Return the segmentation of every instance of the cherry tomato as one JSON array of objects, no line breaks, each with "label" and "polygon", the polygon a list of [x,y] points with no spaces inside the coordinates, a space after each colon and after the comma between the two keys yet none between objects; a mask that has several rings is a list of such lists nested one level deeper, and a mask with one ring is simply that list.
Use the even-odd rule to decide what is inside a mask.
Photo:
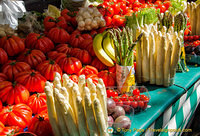
[{"label": "cherry tomato", "polygon": [[161,14],[162,12],[163,14],[166,10],[166,7],[164,5],[160,5],[162,6],[159,6]]},{"label": "cherry tomato", "polygon": [[200,43],[198,40],[192,43],[196,46],[195,47],[199,45]]},{"label": "cherry tomato", "polygon": [[123,105],[131,106],[129,105],[131,105],[131,101],[127,98],[124,102],[123,100]]},{"label": "cherry tomato", "polygon": [[125,3],[121,3],[120,6],[120,7],[123,12],[126,8],[126,4]]},{"label": "cherry tomato", "polygon": [[194,40],[198,40],[199,38],[199,36],[195,35],[194,38]]},{"label": "cherry tomato", "polygon": [[107,7],[106,10],[106,15],[110,17],[112,17],[114,15],[114,11],[112,7]]},{"label": "cherry tomato", "polygon": [[140,96],[139,95],[135,95],[134,98],[135,101],[139,101],[140,100]]},{"label": "cherry tomato", "polygon": [[168,8],[171,7],[171,2],[170,1],[166,1],[163,3],[166,8],[166,10],[170,9]]},{"label": "cherry tomato", "polygon": [[157,1],[153,4],[158,6],[162,5],[162,2],[161,1]]},{"label": "cherry tomato", "polygon": [[109,16],[105,16],[104,18],[106,22],[106,26],[111,26],[112,24],[112,18]]},{"label": "cherry tomato", "polygon": [[135,7],[140,8],[141,4],[141,3],[137,1],[133,3],[133,8],[137,8]]},{"label": "cherry tomato", "polygon": [[127,7],[123,10],[123,15],[127,13],[129,13],[127,12],[131,9],[128,7]]},{"label": "cherry tomato", "polygon": [[137,7],[133,8],[134,13],[135,12],[137,12],[141,9]]},{"label": "cherry tomato", "polygon": [[104,7],[106,8],[110,6],[110,3],[107,1],[106,0],[103,4]]},{"label": "cherry tomato", "polygon": [[188,41],[193,41],[193,36],[188,36]]},{"label": "cherry tomato", "polygon": [[116,15],[120,13],[120,4],[113,4],[112,7],[114,11],[115,16]]},{"label": "cherry tomato", "polygon": [[128,97],[128,95],[127,94],[123,94],[120,99],[123,101],[126,101]]},{"label": "cherry tomato", "polygon": [[142,94],[141,96],[140,94],[140,99],[144,101],[149,101],[149,99],[146,95]]},{"label": "cherry tomato", "polygon": [[132,102],[134,100],[133,96],[129,96],[129,98],[128,99]]},{"label": "cherry tomato", "polygon": [[106,11],[105,12],[105,8],[103,4],[101,4],[97,6],[98,11],[104,16]]},{"label": "cherry tomato", "polygon": [[117,102],[119,101],[118,97],[113,97],[113,99],[116,103]]},{"label": "cherry tomato", "polygon": [[137,108],[138,106],[138,102],[137,101],[133,101],[132,103],[131,101],[131,105],[133,108]]},{"label": "cherry tomato", "polygon": [[142,4],[141,8],[147,8],[149,6],[146,4]]},{"label": "cherry tomato", "polygon": [[116,103],[117,106],[123,106],[123,101],[119,99]]},{"label": "cherry tomato", "polygon": [[109,90],[111,89],[107,90],[106,89],[107,95],[108,98],[112,97],[113,93],[113,90]]},{"label": "cherry tomato", "polygon": [[119,96],[117,95],[119,94],[115,91],[114,90],[112,96],[115,97]]},{"label": "cherry tomato", "polygon": [[142,101],[138,101],[138,107],[143,108],[144,106],[144,102]]},{"label": "cherry tomato", "polygon": [[112,21],[113,25],[118,26],[124,26],[126,20],[125,17],[118,15],[114,15]]},{"label": "cherry tomato", "polygon": [[147,108],[148,104],[147,102],[144,102],[144,106],[142,108],[143,110]]},{"label": "cherry tomato", "polygon": [[133,4],[136,0],[127,0],[129,4]]},{"label": "cherry tomato", "polygon": [[132,95],[140,95],[140,91],[137,87],[136,89],[134,89],[132,93],[134,94]]}]

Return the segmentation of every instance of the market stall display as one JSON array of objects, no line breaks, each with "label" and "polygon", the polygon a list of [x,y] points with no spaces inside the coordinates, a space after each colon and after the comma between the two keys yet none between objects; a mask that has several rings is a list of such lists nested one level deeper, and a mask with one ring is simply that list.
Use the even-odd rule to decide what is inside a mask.
[{"label": "market stall display", "polygon": [[[75,5],[72,9],[64,8],[67,1],[62,0],[62,11],[52,5],[42,13],[35,12],[25,13],[23,17],[19,19],[18,30],[14,30],[7,25],[0,25],[0,121],[0,133],[5,133],[9,135],[16,135],[26,131],[34,133],[38,136],[51,135],[62,136],[67,135],[72,135],[77,136],[82,135],[87,136],[92,135],[105,136],[111,133],[118,135],[125,135],[134,134],[138,135],[148,133],[148,131],[138,132],[132,130],[137,129],[147,129],[153,122],[156,123],[160,120],[159,116],[166,111],[167,107],[174,103],[178,98],[182,99],[181,95],[186,91],[190,89],[200,76],[199,73],[199,68],[193,68],[189,65],[190,73],[176,73],[177,69],[183,72],[188,72],[185,61],[185,53],[195,56],[199,56],[199,35],[189,36],[188,34],[197,34],[198,30],[198,26],[195,20],[198,20],[198,11],[199,3],[187,3],[183,0],[179,1],[174,0],[161,2],[162,1],[140,1],[107,0],[91,3],[82,0],[79,4],[84,6],[78,9]],[[182,112],[173,108],[175,112],[169,120],[169,124],[165,121],[162,126],[155,126],[155,128],[168,128],[174,120],[173,116],[179,116]],[[180,76],[191,74],[195,77],[190,77],[184,80]],[[141,87],[136,85],[144,83],[148,87]],[[198,101],[191,102],[192,106],[198,105]],[[182,124],[178,124],[177,127],[185,127],[181,125],[187,120],[184,118]],[[187,98],[191,94],[191,99],[197,95],[190,93]],[[122,130],[131,131],[126,133]],[[159,104],[154,104],[157,100]]]}]

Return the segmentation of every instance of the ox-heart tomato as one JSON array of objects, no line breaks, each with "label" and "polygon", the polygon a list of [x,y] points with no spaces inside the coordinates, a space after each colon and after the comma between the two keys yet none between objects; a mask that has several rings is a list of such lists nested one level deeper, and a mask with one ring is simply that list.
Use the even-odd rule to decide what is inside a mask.
[{"label": "ox-heart tomato", "polygon": [[5,127],[3,123],[0,121],[0,134],[2,132]]},{"label": "ox-heart tomato", "polygon": [[11,126],[17,126],[23,129],[23,128],[27,127],[30,123],[32,119],[32,111],[30,107],[25,104],[18,104],[14,105],[11,105],[4,107],[0,113],[0,120],[3,124]]},{"label": "ox-heart tomato", "polygon": [[29,97],[27,104],[32,110],[33,114],[37,114],[40,113],[43,106],[46,105],[46,94],[44,93],[36,93],[38,94],[34,94]]},{"label": "ox-heart tomato", "polygon": [[80,48],[83,49],[87,50],[90,54],[92,56],[96,56],[93,49],[93,39],[86,39],[81,43]]},{"label": "ox-heart tomato", "polygon": [[17,74],[15,77],[15,82],[16,80],[19,84],[20,83],[26,87],[29,91],[30,92],[44,92],[44,89],[46,80],[38,71],[32,70],[28,70],[30,71],[25,71]]},{"label": "ox-heart tomato", "polygon": [[116,80],[115,73],[110,72],[106,70],[99,72],[98,77],[103,79],[105,86],[107,87],[111,86],[112,87],[116,85]]},{"label": "ox-heart tomato", "polygon": [[69,42],[72,47],[80,47],[81,43],[85,40],[84,39],[81,35],[80,33],[72,33],[70,36],[70,41]]},{"label": "ox-heart tomato", "polygon": [[85,39],[92,39],[92,36],[90,34],[86,33],[81,35],[83,36],[82,37]]},{"label": "ox-heart tomato", "polygon": [[6,74],[9,80],[12,81],[13,81],[16,74],[21,72],[24,71],[29,70],[31,69],[30,65],[24,62],[18,62],[14,60],[11,60],[9,61],[5,64],[3,65],[2,69],[2,73]]},{"label": "ox-heart tomato", "polygon": [[64,54],[57,51],[52,51],[47,54],[48,58],[49,59],[56,60],[56,58],[60,56],[61,55],[62,55]]},{"label": "ox-heart tomato", "polygon": [[5,81],[9,78],[3,73],[0,73],[0,83],[1,81]]},{"label": "ox-heart tomato", "polygon": [[3,106],[2,101],[0,101],[0,112],[2,110]]},{"label": "ox-heart tomato", "polygon": [[99,71],[103,70],[107,68],[107,66],[102,63],[96,56],[91,63],[92,66],[96,67]]},{"label": "ox-heart tomato", "polygon": [[56,26],[60,27],[64,29],[67,29],[68,26],[66,21],[64,17],[61,16],[57,18],[56,22]]},{"label": "ox-heart tomato", "polygon": [[27,49],[21,54],[20,55],[17,59],[18,61],[22,61],[27,63],[33,68],[34,68],[39,64],[45,60],[46,60],[46,57],[42,51],[34,49],[33,50],[31,49]]},{"label": "ox-heart tomato", "polygon": [[79,77],[81,75],[85,75],[86,76],[90,74],[96,74],[97,75],[98,74],[98,70],[94,67],[89,65],[87,65],[81,69],[78,73]]},{"label": "ox-heart tomato", "polygon": [[5,127],[1,130],[3,131],[0,131],[0,136],[16,136],[14,135],[21,131],[23,130],[21,129],[17,126],[8,126],[10,127]]},{"label": "ox-heart tomato", "polygon": [[71,56],[78,58],[83,64],[90,64],[92,59],[92,58],[88,52],[87,50],[76,48],[72,48],[70,53],[70,57]]},{"label": "ox-heart tomato", "polygon": [[39,34],[34,33],[30,33],[26,38],[25,43],[26,47],[30,49],[37,49],[43,52],[44,53],[51,51],[53,48],[54,50],[54,43],[47,37],[43,36]]},{"label": "ox-heart tomato", "polygon": [[91,78],[94,84],[97,85],[98,83],[98,78],[99,80],[98,75],[94,74],[90,74],[86,76],[86,79]]},{"label": "ox-heart tomato", "polygon": [[4,49],[0,48],[0,64],[5,64],[8,60],[8,56]]},{"label": "ox-heart tomato", "polygon": [[34,117],[33,117],[32,121],[28,127],[28,129],[29,131],[34,133],[38,136],[53,136],[53,132],[49,121],[48,114],[46,113],[41,113],[39,114],[38,114]]},{"label": "ox-heart tomato", "polygon": [[63,28],[57,27],[53,28],[48,32],[48,37],[55,43],[67,43],[69,41],[70,37],[70,36],[67,31],[66,32]]},{"label": "ox-heart tomato", "polygon": [[22,85],[18,83],[14,82],[12,83],[8,81],[4,81],[0,82],[0,98],[2,102],[7,102],[5,103],[10,104],[13,105],[11,104],[26,103],[28,101],[29,95],[29,91]]},{"label": "ox-heart tomato", "polygon": [[44,26],[46,31],[48,31],[52,28],[56,26],[56,20],[52,17],[49,16],[45,17],[45,18],[43,22]]},{"label": "ox-heart tomato", "polygon": [[51,60],[47,60],[39,64],[36,68],[47,80],[53,81],[54,79],[55,73],[57,72],[61,75],[62,75],[62,71],[60,67],[55,61]]},{"label": "ox-heart tomato", "polygon": [[82,64],[80,60],[74,57],[69,57],[65,54],[61,53],[60,54],[56,59],[55,61],[58,63],[62,70],[68,74],[74,74],[78,73],[81,68],[82,68]]},{"label": "ox-heart tomato", "polygon": [[0,39],[0,47],[4,49],[7,53],[9,56],[14,56],[18,54],[24,50],[25,49],[25,45],[21,38],[20,38],[16,36],[6,36]]},{"label": "ox-heart tomato", "polygon": [[60,44],[56,46],[56,51],[57,51],[61,53],[70,54],[72,48],[70,48],[68,44]]},{"label": "ox-heart tomato", "polygon": [[69,77],[73,82],[78,83],[79,77],[76,75],[70,75]]}]

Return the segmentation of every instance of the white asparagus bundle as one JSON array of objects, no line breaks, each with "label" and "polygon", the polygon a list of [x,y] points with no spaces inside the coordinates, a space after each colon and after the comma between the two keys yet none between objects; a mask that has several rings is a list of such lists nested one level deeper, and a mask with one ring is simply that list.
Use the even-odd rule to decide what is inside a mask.
[{"label": "white asparagus bundle", "polygon": [[[137,43],[136,48],[136,52],[137,50],[136,57],[136,65],[137,63],[136,68],[136,77],[137,83],[141,83],[142,81],[141,82],[142,72],[142,64],[141,66],[142,62],[141,64],[142,60],[142,52],[141,43],[142,39]],[[140,33],[140,28],[136,29],[136,37],[138,37]]]},{"label": "white asparagus bundle", "polygon": [[44,90],[46,94],[47,104],[48,114],[50,123],[52,127],[53,132],[55,136],[61,136],[61,135],[58,125],[56,112],[54,102],[53,91],[50,86],[45,86]]},{"label": "white asparagus bundle", "polygon": [[[99,78],[98,81],[98,82],[103,88],[104,95],[108,96],[107,95],[106,89],[103,79]],[[107,98],[107,97],[106,96],[106,98]],[[107,100],[106,99],[106,101],[107,101]]]},{"label": "white asparagus bundle", "polygon": [[174,35],[174,27],[172,26],[170,26],[168,30],[168,32],[170,35]]},{"label": "white asparagus bundle", "polygon": [[66,88],[65,87],[61,87],[60,92],[65,98],[69,103],[69,94]]},{"label": "white asparagus bundle", "polygon": [[181,43],[179,38],[177,38],[174,46],[173,47],[172,58],[171,59],[170,74],[170,78],[173,78],[175,75],[176,71],[176,67],[178,63],[180,54],[181,52]]},{"label": "white asparagus bundle", "polygon": [[60,79],[57,77],[55,77],[53,81],[53,85],[56,86],[57,84],[61,84]]},{"label": "white asparagus bundle", "polygon": [[162,36],[166,36],[167,29],[164,25],[161,30]]},{"label": "white asparagus bundle", "polygon": [[56,76],[61,82],[61,75],[57,72],[56,71],[54,78],[55,80]]},{"label": "white asparagus bundle", "polygon": [[76,102],[77,112],[78,110],[77,115],[78,128],[80,133],[80,136],[89,136],[89,132],[88,131],[86,119],[84,111],[84,108],[82,102],[82,98],[79,96],[76,97]]},{"label": "white asparagus bundle", "polygon": [[71,107],[74,107],[74,111],[76,120],[76,124],[78,119],[77,115],[78,117],[78,112],[76,104],[76,100],[77,96],[80,96],[79,88],[77,86],[73,86],[72,91],[72,98],[71,98],[73,101],[73,106]]},{"label": "white asparagus bundle", "polygon": [[200,35],[200,24],[199,26],[200,20],[200,4],[198,4],[198,6],[196,8],[196,17],[197,15],[196,22],[196,35]]},{"label": "white asparagus bundle", "polygon": [[88,126],[89,132],[91,136],[99,136],[98,128],[96,123],[94,113],[93,111],[91,99],[89,94],[85,94],[84,101],[85,105],[86,117]]},{"label": "white asparagus bundle", "polygon": [[[157,49],[159,47],[159,40],[158,40],[159,38],[156,37],[159,37],[159,35],[158,35],[158,31],[156,30],[153,33],[154,34],[154,39],[155,39],[155,58],[157,58]],[[157,63],[155,62],[155,63]],[[155,60],[156,61],[156,60]]]},{"label": "white asparagus bundle", "polygon": [[[68,92],[70,97],[72,97],[72,95],[73,83],[68,82],[66,86],[66,88]],[[73,99],[71,98],[69,98],[69,103],[71,106],[74,111],[75,109],[73,103]]]},{"label": "white asparagus bundle", "polygon": [[99,100],[96,98],[93,102],[95,113],[96,117],[99,130],[100,134],[100,136],[108,136],[108,133],[106,131],[107,127],[107,123],[104,119],[104,117],[102,111],[103,111]]},{"label": "white asparagus bundle", "polygon": [[142,77],[142,81],[144,82],[148,82],[149,81],[149,77],[150,73],[149,74],[150,70],[150,64],[149,59],[150,61],[149,56],[149,37],[148,33],[144,32],[143,37],[143,55],[142,59],[143,57],[142,64],[142,75],[143,73]]},{"label": "white asparagus bundle", "polygon": [[68,82],[69,82],[69,76],[67,74],[63,74],[62,78],[63,80],[63,86],[66,87]]},{"label": "white asparagus bundle", "polygon": [[166,42],[165,36],[164,38],[159,30],[158,43],[160,44],[156,45],[159,47],[157,47],[157,51],[156,66],[156,85],[163,85],[164,70],[163,66],[165,65],[163,64],[164,62],[165,53],[164,55],[164,49],[163,45],[164,46]]},{"label": "white asparagus bundle", "polygon": [[54,95],[57,93],[59,93],[59,90],[56,88],[55,87],[53,92],[55,103],[55,107],[57,115],[58,125],[60,129],[62,136],[69,136],[66,124],[65,123],[64,118],[61,111],[62,108],[59,103],[56,96]]},{"label": "white asparagus bundle", "polygon": [[192,35],[195,35],[196,33],[196,23],[200,24],[199,23],[199,22],[196,21],[197,17],[196,16],[196,3],[192,2],[191,5],[192,5],[191,12],[191,29]]},{"label": "white asparagus bundle", "polygon": [[149,51],[150,53],[149,52],[150,56],[150,84],[155,84],[156,82],[156,65],[155,50],[155,40],[153,32],[151,34],[150,32],[149,40],[149,44],[150,48]]},{"label": "white asparagus bundle", "polygon": [[79,88],[79,92],[80,92],[82,98],[84,98],[82,94],[83,94],[83,89],[86,85],[86,82],[85,75],[80,75],[79,78],[78,84]]},{"label": "white asparagus bundle", "polygon": [[168,46],[167,49],[165,56],[164,67],[164,86],[166,86],[166,87],[170,85],[170,71],[171,61],[172,49],[173,45],[172,41],[170,41]]},{"label": "white asparagus bundle", "polygon": [[96,87],[91,78],[88,78],[87,81],[87,85],[90,91],[91,96],[91,100],[93,103],[93,101],[97,96],[96,91]]},{"label": "white asparagus bundle", "polygon": [[49,86],[52,90],[53,88],[53,83],[51,83],[48,81],[46,81],[45,84],[45,86]]},{"label": "white asparagus bundle", "polygon": [[79,136],[79,132],[76,125],[76,121],[74,115],[74,113],[70,107],[70,103],[69,105],[68,101],[66,101],[63,95],[57,92],[55,92],[55,96],[58,101],[58,104],[59,102],[61,108],[60,110],[64,118],[65,123],[70,136]]}]

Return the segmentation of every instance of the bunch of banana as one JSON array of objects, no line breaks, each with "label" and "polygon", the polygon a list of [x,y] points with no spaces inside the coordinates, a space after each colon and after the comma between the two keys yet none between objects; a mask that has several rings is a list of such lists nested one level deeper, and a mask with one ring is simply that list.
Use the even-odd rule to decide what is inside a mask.
[{"label": "bunch of banana", "polygon": [[110,35],[109,33],[105,32],[103,33],[97,34],[94,39],[93,42],[93,48],[96,55],[101,62],[107,66],[111,67],[114,66],[114,62],[112,61],[115,61],[115,54],[113,40]]}]

